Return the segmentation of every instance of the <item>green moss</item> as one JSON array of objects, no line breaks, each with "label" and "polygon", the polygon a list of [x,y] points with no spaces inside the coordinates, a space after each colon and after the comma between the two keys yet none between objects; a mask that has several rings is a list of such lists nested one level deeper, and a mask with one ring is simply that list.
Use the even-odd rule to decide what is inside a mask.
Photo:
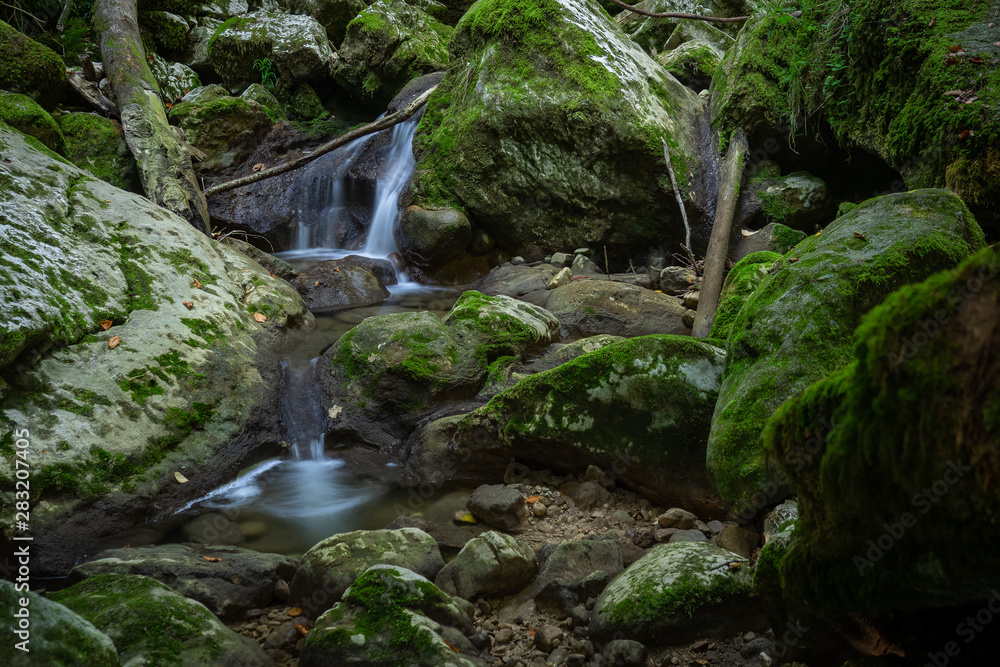
[{"label": "green moss", "polygon": [[66,68],[60,57],[53,51],[19,32],[6,23],[0,21],[0,61],[5,65],[0,71],[0,89],[29,95],[45,109],[51,110],[63,99],[67,83]]},{"label": "green moss", "polygon": [[28,136],[40,142],[48,149],[61,154],[64,150],[64,137],[59,127],[48,113],[39,105],[26,95],[15,93],[0,91],[0,121]]},{"label": "green moss", "polygon": [[85,499],[94,499],[107,494],[112,487],[123,484],[126,489],[131,487],[125,482],[141,471],[141,468],[123,454],[117,452],[113,453],[95,446],[91,448],[88,458],[71,463],[60,463],[43,466],[38,474],[37,481],[40,490],[52,490],[81,497]]},{"label": "green moss", "polygon": [[791,228],[781,224],[776,224],[773,231],[772,238],[772,247],[780,254],[784,254],[788,252],[805,238],[805,233]]},{"label": "green moss", "polygon": [[119,125],[113,121],[93,114],[73,113],[60,115],[56,121],[65,138],[66,156],[79,167],[88,171],[98,178],[117,187],[128,190],[132,187],[137,176],[134,161],[129,152]]},{"label": "green moss", "polygon": [[217,276],[211,273],[209,269],[205,263],[193,255],[189,249],[184,248],[168,251],[163,253],[163,257],[180,273],[190,275],[204,285],[213,285],[217,284]]},{"label": "green moss", "polygon": [[210,347],[219,347],[227,344],[227,337],[220,326],[216,323],[211,321],[201,319],[189,318],[182,318],[181,322],[204,341],[205,346]]},{"label": "green moss", "polygon": [[732,327],[744,303],[764,278],[767,268],[782,257],[777,252],[761,251],[749,255],[740,260],[728,273],[721,292],[719,304],[711,331],[712,338],[727,339],[731,333]]}]

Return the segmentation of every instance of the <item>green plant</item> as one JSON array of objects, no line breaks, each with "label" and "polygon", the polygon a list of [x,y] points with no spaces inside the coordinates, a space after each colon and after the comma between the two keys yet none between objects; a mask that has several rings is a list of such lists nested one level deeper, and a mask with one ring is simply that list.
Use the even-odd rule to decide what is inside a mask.
[{"label": "green plant", "polygon": [[269,58],[262,58],[254,61],[253,66],[254,70],[260,72],[261,78],[261,84],[270,91],[273,91],[277,83],[277,75],[273,68],[273,64]]}]

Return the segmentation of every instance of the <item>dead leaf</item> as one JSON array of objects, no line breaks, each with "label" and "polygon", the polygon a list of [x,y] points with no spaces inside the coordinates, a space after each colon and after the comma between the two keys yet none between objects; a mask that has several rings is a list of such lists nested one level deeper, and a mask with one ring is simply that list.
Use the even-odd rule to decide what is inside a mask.
[{"label": "dead leaf", "polygon": [[192,283],[192,287],[200,289],[202,285],[198,279],[194,278]]},{"label": "dead leaf", "polygon": [[542,498],[538,495],[531,495],[526,498],[526,502],[529,503],[533,503],[537,502]]},{"label": "dead leaf", "polygon": [[534,628],[530,630],[529,635],[530,637],[534,637],[537,631],[538,630]]},{"label": "dead leaf", "polygon": [[189,480],[182,474],[178,471],[175,470],[174,477],[177,482],[181,484],[187,483]]},{"label": "dead leaf", "polygon": [[181,303],[188,309],[192,309],[194,305],[193,301],[185,301]]},{"label": "dead leaf", "polygon": [[295,629],[303,636],[307,636],[309,632],[309,628],[304,625],[300,624],[296,624]]},{"label": "dead leaf", "polygon": [[318,287],[320,283],[318,282],[320,281],[315,281],[314,283],[314,287]]},{"label": "dead leaf", "polygon": [[252,169],[252,173],[256,173],[266,168],[266,164],[264,163],[257,163],[253,165]]},{"label": "dead leaf", "polygon": [[460,653],[460,649],[453,644],[447,640],[443,640],[449,647],[457,653]]},{"label": "dead leaf", "polygon": [[959,140],[964,140],[970,137],[974,137],[974,131],[968,129],[963,131],[958,135]]},{"label": "dead leaf", "polygon": [[473,524],[477,523],[476,519],[472,514],[460,511],[455,513],[454,520],[461,523],[466,523]]},{"label": "dead leaf", "polygon": [[854,237],[860,239],[867,241],[868,237],[864,233],[858,232],[854,232]]},{"label": "dead leaf", "polygon": [[222,558],[216,557],[206,556],[202,556],[203,559],[209,562],[220,562]]},{"label": "dead leaf", "polygon": [[127,544],[122,548],[131,548],[130,545],[131,544]]},{"label": "dead leaf", "polygon": [[996,26],[996,23],[992,22],[988,24],[989,29],[990,28],[992,28]]},{"label": "dead leaf", "polygon": [[119,336],[113,336],[108,342],[109,349],[113,349],[117,348],[120,344],[121,340]]},{"label": "dead leaf", "polygon": [[790,263],[794,263],[800,260],[796,257],[791,257],[793,258],[789,258],[788,261]]},{"label": "dead leaf", "polygon": [[955,65],[959,62],[958,59],[954,58],[949,58],[947,59],[946,59],[945,63],[947,66],[951,66]]},{"label": "dead leaf", "polygon": [[965,49],[960,45],[954,45],[948,47],[949,51],[953,53],[958,53],[963,51]]},{"label": "dead leaf", "polygon": [[260,323],[264,323],[267,319],[267,316],[262,313],[258,312],[256,312],[253,316],[256,322]]},{"label": "dead leaf", "polygon": [[292,607],[285,612],[290,617],[296,617],[301,615],[303,611],[301,607]]},{"label": "dead leaf", "polygon": [[981,65],[985,64],[985,60],[981,57],[977,56],[969,59],[969,62],[974,64]]},{"label": "dead leaf", "polygon": [[270,277],[274,278],[278,278],[277,277],[274,273],[270,273]]},{"label": "dead leaf", "polygon": [[339,273],[340,271],[341,270],[337,267],[333,267],[333,269],[334,271]]},{"label": "dead leaf", "polygon": [[965,90],[950,90],[952,91],[947,91],[943,94],[946,96],[954,96],[956,97],[964,94]]},{"label": "dead leaf", "polygon": [[108,330],[113,324],[112,320],[104,320],[99,322],[99,324],[102,328],[104,330]]}]

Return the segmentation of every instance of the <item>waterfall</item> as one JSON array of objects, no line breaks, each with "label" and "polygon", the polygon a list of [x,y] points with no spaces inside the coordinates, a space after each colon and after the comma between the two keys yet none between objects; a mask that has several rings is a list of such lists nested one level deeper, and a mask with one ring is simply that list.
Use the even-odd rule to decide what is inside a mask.
[{"label": "waterfall", "polygon": [[393,127],[388,156],[377,183],[368,234],[363,253],[372,257],[384,257],[397,249],[393,233],[393,229],[399,214],[399,198],[412,176],[415,169],[415,160],[412,153],[412,142],[420,117],[415,117]]},{"label": "waterfall", "polygon": [[307,366],[292,367],[286,362],[282,362],[281,407],[292,450],[292,455],[295,460],[321,460],[325,458],[325,423],[321,390],[315,376],[315,370],[318,359],[312,359]]}]

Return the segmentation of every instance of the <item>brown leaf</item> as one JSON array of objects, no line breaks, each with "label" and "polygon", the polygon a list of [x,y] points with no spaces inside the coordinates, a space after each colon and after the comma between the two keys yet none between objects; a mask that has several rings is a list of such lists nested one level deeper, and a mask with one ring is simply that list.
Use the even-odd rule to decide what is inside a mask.
[{"label": "brown leaf", "polygon": [[177,482],[181,484],[187,483],[189,480],[183,474],[178,471],[174,471],[174,477]]},{"label": "brown leaf", "polygon": [[966,129],[961,132],[958,136],[959,140],[964,140],[970,137],[974,136],[974,131]]},{"label": "brown leaf", "polygon": [[188,309],[192,309],[194,305],[193,301],[185,301],[181,303]]},{"label": "brown leaf", "polygon": [[542,498],[538,495],[531,495],[526,498],[526,502],[529,503],[533,503],[537,502]]},{"label": "brown leaf", "polygon": [[985,64],[985,60],[981,57],[977,56],[969,59],[969,63],[970,62],[974,64],[981,65]]},{"label": "brown leaf", "polygon": [[102,328],[104,330],[108,330],[113,324],[112,320],[104,320],[99,322],[99,324]]},{"label": "brown leaf", "polygon": [[252,169],[252,173],[256,173],[266,168],[266,164],[264,163],[257,163],[253,165]]},{"label": "brown leaf", "polygon": [[202,556],[203,559],[209,562],[220,562],[222,558],[216,557],[206,556]]},{"label": "brown leaf", "polygon": [[339,273],[340,271],[341,270],[337,267],[333,267],[333,269],[334,271]]},{"label": "brown leaf", "polygon": [[254,313],[253,318],[259,323],[263,323],[267,320],[267,316],[262,313],[258,312]]},{"label": "brown leaf", "polygon": [[445,640],[447,639],[443,640],[449,647],[457,653],[461,652],[459,648],[447,640]]},{"label": "brown leaf", "polygon": [[314,287],[318,287],[320,283],[318,282],[320,281],[315,281],[314,283]]},{"label": "brown leaf", "polygon": [[109,349],[113,349],[117,348],[120,344],[121,340],[119,336],[113,336],[108,342]]},{"label": "brown leaf", "polygon": [[953,53],[958,53],[963,51],[964,50],[962,46],[960,45],[954,45],[948,47],[949,51]]},{"label": "brown leaf", "polygon": [[301,615],[303,611],[301,607],[292,607],[285,612],[290,617],[296,617]]},{"label": "brown leaf", "polygon": [[192,287],[200,289],[202,285],[198,279],[194,278],[192,283]]},{"label": "brown leaf", "polygon": [[307,626],[300,624],[296,624],[295,629],[303,636],[307,636],[310,630]]},{"label": "brown leaf", "polygon": [[796,257],[792,257],[788,259],[789,264],[790,263],[794,263],[800,260]]},{"label": "brown leaf", "polygon": [[954,58],[949,58],[947,59],[946,59],[945,63],[947,66],[951,66],[955,65],[959,62],[958,59]]},{"label": "brown leaf", "polygon": [[854,232],[854,237],[860,239],[867,241],[868,237],[864,233],[858,232]]},{"label": "brown leaf", "polygon": [[957,89],[959,90],[955,90],[947,91],[943,94],[946,96],[952,96],[956,97],[964,94],[966,92],[963,90]]}]

